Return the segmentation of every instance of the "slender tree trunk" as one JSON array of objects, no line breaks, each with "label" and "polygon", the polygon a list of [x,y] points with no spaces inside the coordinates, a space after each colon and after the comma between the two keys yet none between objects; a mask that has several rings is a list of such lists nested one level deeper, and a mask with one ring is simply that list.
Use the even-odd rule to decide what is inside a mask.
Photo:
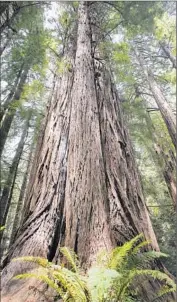
[{"label": "slender tree trunk", "polygon": [[[29,125],[29,121],[31,117],[31,115],[30,114],[26,122],[22,135],[20,140],[14,157],[12,162],[6,182],[3,189],[1,198],[0,203],[1,210],[0,217],[0,225],[5,225],[7,215],[11,200],[12,193],[13,191],[14,185],[19,163],[23,149],[26,136],[28,131]],[[1,237],[2,239],[2,234]]]},{"label": "slender tree trunk", "polygon": [[12,232],[10,240],[10,245],[12,245],[14,241],[17,234],[17,231],[20,225],[21,220],[23,211],[24,201],[25,194],[26,190],[27,183],[29,172],[31,166],[31,162],[34,146],[34,144],[32,140],[31,145],[29,155],[28,157],[26,170],[24,175],[23,180],[21,187],[20,193],[17,205],[15,216],[14,218]]},{"label": "slender tree trunk", "polygon": [[[8,108],[6,115],[2,123],[0,130],[0,139],[1,137],[0,144],[0,157],[1,157],[4,147],[9,131],[14,117],[16,113],[16,108]],[[9,102],[12,104],[16,101],[20,99],[21,94],[23,90],[23,87],[26,81],[29,69],[30,68],[26,67],[23,72],[22,74],[16,90],[12,100]]]},{"label": "slender tree trunk", "polygon": [[166,125],[169,132],[169,134],[176,149],[177,142],[176,144],[176,127],[175,116],[172,111],[167,101],[162,92],[158,86],[151,73],[149,73],[148,78],[149,84],[152,92],[160,111],[164,121]]},{"label": "slender tree trunk", "polygon": [[159,144],[155,143],[154,146],[154,148],[159,157],[159,162],[163,161],[163,172],[164,178],[166,183],[171,197],[173,202],[174,208],[176,208],[176,189],[175,170],[175,159],[174,155],[172,151],[167,155],[164,151],[160,146]]},{"label": "slender tree trunk", "polygon": [[[2,33],[7,27],[11,27],[13,21],[16,16],[20,11],[21,7],[17,4],[18,2],[16,1],[16,6],[13,5],[11,1],[8,1],[3,7],[3,11],[1,13],[1,17],[0,32]],[[6,19],[4,20],[2,20],[3,18],[2,19],[3,14],[6,14]],[[10,10],[11,8],[12,12],[10,14]],[[11,6],[13,7],[10,7]]]},{"label": "slender tree trunk", "polygon": [[[156,129],[151,119],[149,111],[148,111],[145,117],[148,130],[152,137],[154,142],[154,149],[156,153],[157,160],[161,169],[162,173],[168,189],[173,202],[174,208],[176,207],[176,190],[175,171],[176,163],[174,154],[172,150],[169,150],[167,155],[167,152],[165,152],[164,147],[160,145]],[[144,100],[144,109],[147,110],[146,100],[145,100],[143,96],[142,95],[142,99]],[[138,87],[137,89],[138,95],[140,94]]]},{"label": "slender tree trunk", "polygon": [[176,168],[175,170],[176,164],[175,157],[173,151],[171,150],[168,151],[168,155],[164,150],[162,145],[160,145],[157,134],[156,135],[156,130],[154,126],[150,116],[149,117],[149,113],[146,117],[147,126],[153,138],[154,142],[154,149],[157,155],[157,159],[160,167],[162,171],[168,190],[172,199],[173,205],[175,209],[176,207],[176,183],[175,176]]},{"label": "slender tree trunk", "polygon": [[[34,279],[22,284],[19,280],[12,282],[11,278],[24,270],[32,268],[31,264],[15,262],[9,262],[13,257],[28,255],[39,256],[58,261],[58,247],[65,245],[75,249],[83,265],[87,266],[94,262],[96,254],[99,250],[104,248],[109,249],[124,242],[140,232],[144,232],[146,239],[152,239],[152,248],[159,250],[142,194],[139,179],[127,130],[123,124],[118,98],[108,70],[104,70],[99,79],[95,72],[91,46],[91,33],[88,3],[83,1],[79,3],[78,22],[77,48],[74,67],[66,70],[55,89],[56,93],[52,101],[46,119],[45,130],[42,141],[37,149],[38,151],[37,169],[26,201],[28,206],[22,227],[4,262],[5,267],[2,274],[3,302],[12,297],[13,301],[26,301],[29,297],[29,284],[34,285]],[[31,293],[32,301],[39,301],[39,297],[35,296]],[[148,297],[145,301],[149,301]]]},{"label": "slender tree trunk", "polygon": [[0,56],[1,56],[7,47],[9,43],[12,38],[12,34],[11,36],[9,32],[6,38],[6,40],[4,44],[0,46]]},{"label": "slender tree trunk", "polygon": [[177,144],[176,139],[176,120],[175,116],[172,111],[169,105],[167,100],[163,94],[159,86],[155,80],[153,75],[151,71],[147,70],[147,69],[144,64],[141,54],[137,54],[137,53],[135,50],[136,56],[137,58],[140,63],[141,67],[143,70],[146,77],[151,90],[158,107],[161,113],[163,119],[165,123],[172,141],[175,147],[175,149]]},{"label": "slender tree trunk", "polygon": [[177,68],[176,62],[176,58],[174,57],[165,43],[166,42],[159,42],[160,45],[164,53],[171,62],[173,67],[173,68]]},{"label": "slender tree trunk", "polygon": [[[23,71],[24,63],[22,63],[22,65],[17,75],[14,85],[12,89],[8,95],[7,98],[3,104],[2,106],[1,104],[0,113],[0,122],[2,121],[3,117],[5,114],[6,110],[10,104],[14,102],[14,98],[13,97],[17,89],[18,85],[19,82]],[[18,98],[18,95],[17,96]]]}]

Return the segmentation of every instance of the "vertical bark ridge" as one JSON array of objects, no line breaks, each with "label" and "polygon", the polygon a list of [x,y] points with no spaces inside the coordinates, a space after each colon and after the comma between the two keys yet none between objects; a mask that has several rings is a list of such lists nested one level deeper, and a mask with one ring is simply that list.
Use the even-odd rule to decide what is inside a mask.
[{"label": "vertical bark ridge", "polygon": [[66,234],[65,245],[76,249],[82,263],[89,263],[93,261],[95,256],[99,249],[104,248],[110,249],[112,245],[106,210],[107,197],[104,168],[101,146],[101,141],[99,127],[99,121],[96,94],[94,87],[94,78],[93,59],[91,55],[91,30],[90,28],[87,2],[80,2],[78,16],[78,35],[74,77],[72,96],[72,100],[71,119],[69,137],[69,149],[67,169],[66,195],[65,204],[66,226]]},{"label": "vertical bark ridge", "polygon": [[118,245],[128,240],[137,234],[143,232],[147,239],[151,239],[153,248],[158,249],[158,245],[152,227],[141,189],[140,181],[134,158],[133,149],[131,145],[129,135],[125,125],[121,119],[122,114],[117,93],[112,82],[112,77],[110,72],[102,67],[102,71],[97,79],[97,94],[100,111],[99,114],[101,118],[101,137],[104,148],[104,158],[106,166],[107,183],[110,212],[110,219],[112,231],[115,239]]}]

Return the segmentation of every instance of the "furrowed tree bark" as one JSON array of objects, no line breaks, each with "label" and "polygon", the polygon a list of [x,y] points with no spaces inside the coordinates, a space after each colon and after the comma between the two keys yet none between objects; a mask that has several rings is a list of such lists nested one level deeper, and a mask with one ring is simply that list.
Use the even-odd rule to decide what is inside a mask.
[{"label": "furrowed tree bark", "polygon": [[[58,243],[61,239],[60,231],[62,221],[65,193],[67,167],[66,167],[68,147],[68,136],[70,119],[71,101],[71,91],[73,83],[73,72],[66,69],[64,73],[61,77],[56,79],[55,90],[50,101],[50,106],[46,115],[44,128],[44,132],[41,136],[36,152],[37,159],[33,162],[38,166],[35,169],[35,175],[31,174],[30,181],[34,182],[29,184],[29,189],[27,194],[25,214],[23,218],[23,224],[14,243],[9,251],[9,254],[4,264],[16,256],[29,255],[34,255],[44,257],[52,260],[55,254]],[[9,289],[13,291],[16,287],[16,280],[9,283],[6,282],[13,276],[19,273],[24,269],[28,269],[32,266],[15,262],[8,264],[4,271],[4,287],[6,294]],[[28,290],[25,286],[21,288],[24,293],[23,299],[26,301],[28,294]],[[12,296],[13,301],[18,301],[20,297]],[[35,296],[36,301],[40,301]]]},{"label": "furrowed tree bark", "polygon": [[[2,123],[0,130],[0,139],[1,137],[0,144],[0,159],[6,142],[11,125],[14,117],[16,113],[17,108],[8,108],[8,109]],[[26,67],[21,75],[21,77],[16,90],[14,94],[13,98],[10,102],[12,106],[13,104],[13,103],[19,100],[21,96],[22,90],[23,92],[23,87],[26,81],[29,69],[29,67]]]},{"label": "furrowed tree bark", "polygon": [[78,18],[78,34],[73,86],[72,97],[72,103],[69,138],[69,148],[67,168],[66,194],[65,203],[66,227],[66,234],[65,245],[74,249],[78,254],[82,263],[91,263],[99,249],[104,248],[110,249],[113,245],[111,238],[108,218],[109,212],[108,197],[106,187],[105,171],[103,157],[103,153],[100,134],[99,116],[94,79],[94,72],[93,59],[91,55],[91,30],[89,22],[88,9],[87,3],[82,2],[79,7]]},{"label": "furrowed tree bark", "polygon": [[[30,298],[34,302],[40,301],[40,297],[29,293],[29,284],[36,285],[36,279],[24,282],[10,279],[15,275],[33,267],[29,263],[9,262],[13,257],[29,255],[45,257],[49,260],[60,261],[58,247],[65,245],[75,250],[81,260],[82,265],[86,268],[94,262],[97,252],[101,249],[109,249],[126,241],[142,231],[146,238],[152,240],[152,247],[158,251],[158,246],[141,190],[139,178],[128,133],[124,124],[119,104],[119,99],[112,83],[110,71],[106,69],[98,74],[95,70],[91,44],[92,36],[90,25],[89,7],[87,2],[79,2],[77,45],[74,68],[69,68],[57,83],[50,107],[46,117],[44,133],[37,149],[36,171],[32,178],[32,184],[26,202],[27,206],[22,226],[14,243],[10,249],[8,255],[3,264],[2,282],[3,292],[2,302],[11,301],[15,302],[19,301],[24,302]],[[147,294],[144,301],[149,301]]]}]

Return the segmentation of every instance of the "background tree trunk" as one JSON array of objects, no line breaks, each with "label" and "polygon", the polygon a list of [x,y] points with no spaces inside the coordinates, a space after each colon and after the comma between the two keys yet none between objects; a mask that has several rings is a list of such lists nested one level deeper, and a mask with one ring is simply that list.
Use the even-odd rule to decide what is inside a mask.
[{"label": "background tree trunk", "polygon": [[14,218],[12,232],[10,241],[10,245],[12,245],[14,241],[17,234],[17,231],[20,225],[21,217],[23,212],[24,200],[27,184],[28,177],[29,173],[30,165],[31,167],[31,162],[34,146],[33,140],[31,143],[29,155],[28,157],[26,171],[24,175],[23,180],[20,191],[20,193],[17,205],[15,216]]},{"label": "background tree trunk", "polygon": [[17,74],[16,79],[14,85],[6,99],[2,106],[1,105],[0,112],[0,122],[2,121],[3,117],[5,114],[6,110],[11,103],[13,103],[13,97],[18,86],[19,80],[20,82],[21,75],[23,71],[24,63],[22,63],[22,65],[18,73]]},{"label": "background tree trunk", "polygon": [[[145,117],[147,126],[150,134],[153,138],[154,144],[153,142],[155,152],[157,156],[156,157],[160,167],[161,167],[162,173],[168,189],[175,209],[176,206],[176,190],[175,171],[176,164],[174,152],[172,150],[168,150],[168,152],[165,152],[164,147],[159,142],[159,141],[156,129],[151,119],[149,111],[148,111]],[[146,100],[143,98],[145,102],[146,105]]]},{"label": "background tree trunk", "polygon": [[163,119],[166,125],[170,136],[175,147],[176,149],[176,129],[175,116],[172,111],[167,101],[162,92],[155,81],[151,73],[149,73],[148,76],[148,81],[155,100],[161,113]]},{"label": "background tree trunk", "polygon": [[[7,110],[6,115],[2,123],[0,130],[0,138],[1,136],[0,145],[0,157],[1,157],[8,134],[14,117],[17,109],[17,107],[15,108],[10,108]],[[23,87],[26,81],[29,69],[30,68],[26,67],[21,75],[21,77],[15,92],[13,98],[10,103],[11,103],[12,106],[14,102],[19,100],[21,96],[22,90],[23,92]]]},{"label": "background tree trunk", "polygon": [[176,149],[176,121],[175,116],[172,111],[167,101],[160,88],[156,82],[151,71],[148,70],[144,64],[143,59],[141,56],[142,55],[135,50],[134,49],[137,59],[139,62],[148,82],[150,89],[152,92],[153,96],[160,111],[163,119],[165,123],[172,141]]},{"label": "background tree trunk", "polygon": [[[6,183],[5,184],[3,189],[1,198],[0,203],[1,210],[0,219],[0,225],[5,225],[9,207],[10,205],[12,195],[16,177],[18,168],[18,165],[23,151],[25,139],[28,131],[29,126],[29,122],[31,118],[31,113],[30,113],[26,121],[22,135],[20,140],[14,157],[10,168]],[[3,232],[1,232],[0,237],[1,238],[2,238]]]},{"label": "background tree trunk", "polygon": [[176,63],[176,58],[173,56],[168,47],[165,43],[166,42],[159,42],[160,45],[163,50],[164,53],[171,62],[173,67],[173,68],[177,68]]}]

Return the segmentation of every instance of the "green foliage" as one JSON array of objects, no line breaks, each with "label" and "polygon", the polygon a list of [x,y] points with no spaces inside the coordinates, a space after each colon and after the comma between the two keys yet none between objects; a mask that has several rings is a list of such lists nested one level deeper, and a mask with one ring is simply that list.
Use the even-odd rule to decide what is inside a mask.
[{"label": "green foliage", "polygon": [[172,70],[167,72],[167,71],[162,73],[159,77],[159,79],[163,79],[162,80],[169,83],[173,85],[176,85],[176,70],[174,69]]},{"label": "green foliage", "polygon": [[72,66],[71,63],[68,62],[66,58],[64,58],[60,60],[57,60],[57,65],[56,63],[57,67],[57,70],[58,74],[62,75],[63,74],[68,71],[71,70]]},{"label": "green foliage", "polygon": [[74,301],[78,301],[80,299],[84,302],[90,301],[90,297],[84,277],[77,273],[77,259],[75,263],[75,259],[78,257],[74,253],[65,247],[60,249],[63,254],[70,264],[74,270],[74,273],[70,270],[63,267],[64,266],[55,265],[47,260],[43,258],[37,257],[22,257],[13,259],[13,261],[27,261],[35,263],[44,268],[43,272],[40,270],[36,272],[17,275],[15,278],[18,279],[22,279],[27,278],[34,277],[48,284],[51,288],[55,289],[64,302]]},{"label": "green foliage", "polygon": [[61,246],[60,251],[66,259],[69,264],[71,265],[73,271],[77,273],[79,272],[79,261],[77,256],[71,249],[64,247],[62,247]]},{"label": "green foliage", "polygon": [[125,302],[133,302],[138,293],[138,291],[130,289],[130,288],[134,281],[139,276],[145,276],[165,282],[165,284],[158,293],[158,297],[173,291],[175,291],[175,283],[165,273],[155,270],[144,268],[155,259],[161,257],[165,257],[167,256],[163,253],[152,251],[141,251],[145,246],[149,244],[149,241],[142,241],[144,235],[140,234],[120,247],[115,248],[110,252],[103,251],[98,255],[97,264],[89,269],[86,276],[83,275],[79,269],[79,264],[77,256],[69,249],[65,247],[61,248],[60,251],[67,260],[68,263],[71,267],[71,271],[63,266],[55,265],[44,258],[36,257],[21,257],[13,260],[28,261],[39,265],[43,270],[36,270],[31,273],[27,273],[18,275],[14,278],[19,279],[34,277],[43,281],[55,290],[64,301],[107,302],[112,302],[116,301]]},{"label": "green foliage", "polygon": [[5,226],[0,226],[0,231],[3,231],[5,228]]},{"label": "green foliage", "polygon": [[129,37],[133,37],[134,35],[143,33],[153,31],[154,25],[154,18],[155,16],[159,16],[163,12],[162,5],[160,2],[147,2],[135,1],[133,2],[134,3],[130,2],[126,4],[123,13],[124,21],[124,25],[126,29],[127,27],[127,32]]},{"label": "green foliage", "polygon": [[129,53],[128,55],[129,49],[129,47],[127,43],[126,42],[122,42],[120,43],[116,43],[114,44],[113,59],[117,65],[119,62],[119,64],[124,63],[128,63],[130,62]]},{"label": "green foliage", "polygon": [[[143,241],[139,242],[143,237],[142,233],[131,240],[127,242],[122,246],[114,249],[109,253],[102,254],[103,260],[101,263],[100,269],[103,270],[103,262],[105,268],[117,271],[119,274],[117,278],[115,276],[112,280],[108,297],[110,297],[105,300],[99,300],[102,301],[128,301],[128,295],[131,299],[129,289],[133,282],[135,278],[141,275],[148,276],[157,279],[161,280],[165,280],[168,285],[169,292],[173,289],[175,292],[175,285],[173,281],[165,274],[161,272],[156,270],[147,269],[143,268],[151,263],[150,262],[157,258],[164,256],[166,257],[165,253],[154,252],[156,251],[142,252],[140,254],[140,249],[150,243],[147,241]],[[97,286],[100,287],[99,280]],[[162,296],[162,292],[157,294]],[[100,262],[100,256],[99,259]]]},{"label": "green foliage", "polygon": [[32,81],[28,84],[25,84],[23,87],[23,91],[21,95],[21,100],[34,99],[36,97],[42,96],[41,95],[41,94],[44,90],[44,84],[39,80],[36,79]]},{"label": "green foliage", "polygon": [[88,272],[88,281],[87,283],[91,293],[92,301],[92,302],[107,301],[108,301],[110,293],[110,288],[113,286],[115,278],[117,280],[120,275],[116,270],[104,268],[105,267],[101,267],[97,266],[99,267],[92,267]]},{"label": "green foliage", "polygon": [[160,18],[156,16],[154,19],[155,25],[155,34],[156,38],[160,41],[164,41],[165,40],[170,42],[173,47],[173,53],[175,56],[176,48],[176,20],[175,16],[169,16],[169,15],[166,11]]}]

